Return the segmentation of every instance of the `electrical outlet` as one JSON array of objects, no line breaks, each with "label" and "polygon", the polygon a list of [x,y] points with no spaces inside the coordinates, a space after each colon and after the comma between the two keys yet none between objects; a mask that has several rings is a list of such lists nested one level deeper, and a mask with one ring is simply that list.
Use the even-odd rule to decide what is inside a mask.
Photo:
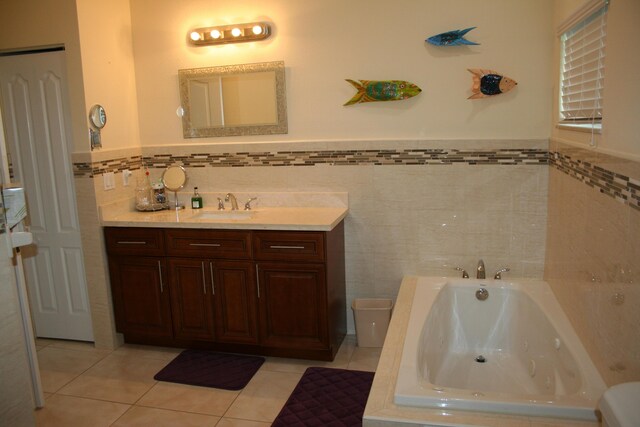
[{"label": "electrical outlet", "polygon": [[113,172],[105,172],[107,173],[103,173],[103,178],[104,190],[110,190],[115,189],[115,177]]},{"label": "electrical outlet", "polygon": [[129,186],[129,180],[132,174],[132,173],[130,170],[126,169],[122,171],[122,180],[123,186]]}]

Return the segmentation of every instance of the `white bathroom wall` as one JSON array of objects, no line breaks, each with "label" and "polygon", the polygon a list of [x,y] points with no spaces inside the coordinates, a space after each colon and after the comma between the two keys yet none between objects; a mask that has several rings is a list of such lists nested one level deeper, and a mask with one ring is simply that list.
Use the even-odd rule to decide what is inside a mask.
[{"label": "white bathroom wall", "polygon": [[[549,136],[552,86],[549,74],[553,33],[551,27],[552,0],[460,0],[450,1],[422,0],[372,1],[368,0],[297,2],[282,0],[245,1],[169,0],[131,0],[131,11],[142,146],[183,144],[180,120],[174,112],[180,104],[177,77],[178,69],[280,60],[285,61],[289,126],[289,133],[285,135],[196,139],[188,142],[198,144],[218,144],[222,142],[242,142],[331,140],[424,139],[544,138]],[[274,35],[263,42],[192,48],[186,41],[188,30],[195,27],[247,22],[265,20],[273,23]],[[342,105],[356,93],[346,78],[376,80],[409,80],[424,89],[417,97],[401,102],[372,103],[347,107]],[[519,87],[506,94],[486,100],[468,100],[472,79],[466,68],[494,69],[517,80]],[[424,39],[439,32],[478,26],[466,36],[480,46],[446,48],[431,46]]]}]

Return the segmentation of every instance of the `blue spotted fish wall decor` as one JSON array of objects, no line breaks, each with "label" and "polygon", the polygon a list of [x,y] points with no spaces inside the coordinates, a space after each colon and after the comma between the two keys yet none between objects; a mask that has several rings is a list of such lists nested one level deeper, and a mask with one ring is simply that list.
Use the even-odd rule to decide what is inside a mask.
[{"label": "blue spotted fish wall decor", "polygon": [[508,77],[502,75],[495,71],[483,69],[467,69],[473,76],[472,95],[467,99],[477,99],[497,95],[511,90],[517,85],[516,81]]},{"label": "blue spotted fish wall decor", "polygon": [[376,81],[362,80],[356,81],[347,79],[345,80],[355,87],[357,92],[351,99],[344,104],[346,106],[365,102],[388,101],[404,100],[418,95],[422,90],[415,84],[405,81],[398,80]]},{"label": "blue spotted fish wall decor", "polygon": [[471,45],[478,45],[480,44],[468,40],[463,37],[470,31],[477,27],[472,27],[461,30],[457,30],[446,32],[427,38],[426,41],[434,45],[439,46],[448,46]]}]

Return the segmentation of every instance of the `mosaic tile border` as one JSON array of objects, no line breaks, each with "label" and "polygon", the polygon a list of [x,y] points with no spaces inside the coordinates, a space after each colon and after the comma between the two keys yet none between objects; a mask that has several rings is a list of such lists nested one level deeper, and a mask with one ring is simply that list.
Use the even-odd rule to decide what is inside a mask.
[{"label": "mosaic tile border", "polygon": [[455,164],[474,165],[550,165],[593,188],[640,211],[640,180],[628,177],[558,152],[550,152],[545,149],[505,149],[483,150],[445,149],[410,149],[340,150],[240,152],[210,153],[192,153],[188,155],[157,154],[152,156],[137,156],[123,157],[90,163],[80,162],[74,163],[74,177],[92,177],[108,172],[118,172],[126,169],[137,170],[144,166],[162,169],[174,164],[180,164],[186,167],[269,167],[292,166],[315,166],[319,165],[340,166],[372,165],[376,166],[395,165],[451,165]]},{"label": "mosaic tile border", "polygon": [[485,150],[433,149],[407,149],[399,150],[389,149],[387,150],[350,150],[247,152],[225,153],[194,153],[187,155],[158,154],[151,156],[112,159],[108,161],[89,163],[74,163],[74,175],[78,177],[87,176],[91,177],[108,172],[115,172],[127,169],[138,169],[144,165],[151,168],[164,168],[173,164],[180,164],[186,167],[245,167],[314,166],[319,165],[342,166],[367,165],[449,165],[456,164],[479,165],[547,165],[549,152],[545,149],[507,149]]},{"label": "mosaic tile border", "polygon": [[593,188],[598,190],[602,193],[630,206],[634,209],[640,211],[640,180],[628,177],[608,170],[579,159],[574,159],[570,156],[555,152],[550,152],[549,159],[549,164],[559,170]]},{"label": "mosaic tile border", "polygon": [[133,156],[129,157],[124,157],[90,163],[84,162],[74,162],[73,167],[74,177],[93,177],[97,175],[101,175],[107,172],[120,172],[127,169],[132,170],[136,170],[142,168],[142,156]]}]

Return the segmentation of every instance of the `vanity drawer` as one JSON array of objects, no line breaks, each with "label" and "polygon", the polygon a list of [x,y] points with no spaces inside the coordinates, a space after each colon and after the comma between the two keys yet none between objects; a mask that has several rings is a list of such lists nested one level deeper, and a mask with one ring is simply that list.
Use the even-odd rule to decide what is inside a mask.
[{"label": "vanity drawer", "polygon": [[257,260],[309,261],[317,261],[321,262],[325,260],[324,237],[324,232],[300,232],[278,231],[254,231],[253,239],[255,258]]},{"label": "vanity drawer", "polygon": [[167,255],[186,257],[207,257],[229,259],[251,259],[251,235],[249,231],[237,231],[194,229],[167,229],[165,235],[167,243]]},{"label": "vanity drawer", "polygon": [[165,251],[164,246],[164,233],[162,229],[132,227],[106,227],[104,231],[105,235],[106,249],[109,254],[128,255],[157,256],[163,256]]}]

